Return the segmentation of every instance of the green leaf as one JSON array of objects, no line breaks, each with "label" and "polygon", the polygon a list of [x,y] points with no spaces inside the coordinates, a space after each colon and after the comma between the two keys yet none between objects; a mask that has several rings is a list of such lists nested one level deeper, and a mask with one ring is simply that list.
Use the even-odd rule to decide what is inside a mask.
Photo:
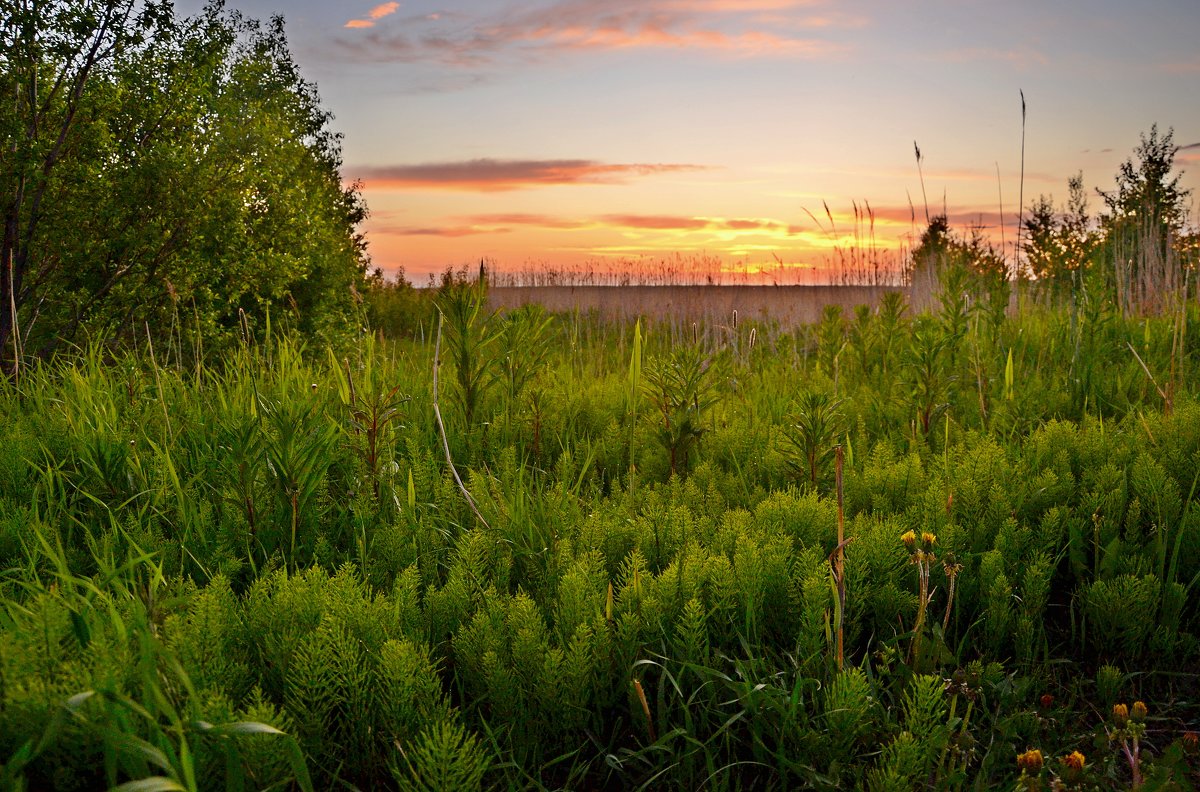
[{"label": "green leaf", "polygon": [[156,776],[134,781],[127,782],[113,788],[112,792],[189,792],[186,788],[173,779],[162,776]]}]

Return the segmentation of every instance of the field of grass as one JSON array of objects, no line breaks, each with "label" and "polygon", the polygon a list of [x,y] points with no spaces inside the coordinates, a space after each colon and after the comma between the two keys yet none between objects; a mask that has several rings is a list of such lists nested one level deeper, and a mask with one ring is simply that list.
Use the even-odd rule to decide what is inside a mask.
[{"label": "field of grass", "polygon": [[849,315],[859,305],[874,305],[887,291],[901,291],[900,287],[870,286],[735,285],[731,286],[684,285],[639,286],[535,286],[493,287],[489,289],[489,308],[507,310],[530,304],[540,305],[550,311],[563,313],[577,311],[610,321],[633,322],[640,317],[680,322],[703,321],[714,326],[752,319],[764,322],[773,322],[785,328],[818,322],[827,305],[836,305]]},{"label": "field of grass", "polygon": [[95,351],[0,382],[0,789],[792,789],[1191,789],[1199,780],[1200,403],[1196,400],[1200,310],[1192,303],[1151,318],[1125,316],[1083,293],[1053,311],[949,289],[931,311],[913,316],[898,292],[852,312],[828,307],[818,323],[787,328],[761,322],[616,322],[524,308],[492,317],[479,290],[452,282],[440,292],[441,330],[394,342],[365,335],[353,350],[318,349],[280,333],[214,361],[195,361],[184,344],[114,356]]}]

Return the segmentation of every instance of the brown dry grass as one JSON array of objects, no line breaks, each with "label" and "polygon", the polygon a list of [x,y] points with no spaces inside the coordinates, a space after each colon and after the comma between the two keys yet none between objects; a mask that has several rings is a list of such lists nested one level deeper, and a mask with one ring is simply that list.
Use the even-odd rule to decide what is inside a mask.
[{"label": "brown dry grass", "polygon": [[879,286],[566,286],[490,287],[489,302],[492,310],[508,310],[530,303],[540,304],[548,310],[558,312],[577,310],[585,313],[594,312],[605,318],[616,320],[631,320],[640,316],[662,319],[717,322],[729,322],[735,310],[740,319],[773,320],[784,328],[819,321],[824,307],[831,304],[840,305],[848,315],[859,304],[874,305],[882,294],[889,291],[907,291],[899,287]]}]

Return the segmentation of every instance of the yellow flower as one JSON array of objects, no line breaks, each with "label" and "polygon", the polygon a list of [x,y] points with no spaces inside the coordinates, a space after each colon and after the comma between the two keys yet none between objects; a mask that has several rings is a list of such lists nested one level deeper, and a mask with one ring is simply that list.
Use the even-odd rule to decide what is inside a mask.
[{"label": "yellow flower", "polygon": [[1131,711],[1131,717],[1134,722],[1137,723],[1143,722],[1147,715],[1147,706],[1140,700],[1133,703]]},{"label": "yellow flower", "polygon": [[1123,726],[1128,721],[1129,715],[1129,710],[1127,706],[1121,702],[1113,706],[1112,711],[1113,720],[1115,721],[1118,726]]},{"label": "yellow flower", "polygon": [[1017,756],[1017,763],[1019,768],[1030,773],[1037,773],[1043,768],[1043,757],[1039,749],[1031,749]]},{"label": "yellow flower", "polygon": [[1062,758],[1062,762],[1066,767],[1077,771],[1083,769],[1086,761],[1084,754],[1076,750]]},{"label": "yellow flower", "polygon": [[911,550],[916,542],[916,538],[915,534],[912,530],[908,530],[900,537],[905,546]]},{"label": "yellow flower", "polygon": [[936,543],[937,539],[936,535],[931,532],[922,532],[922,541],[925,545],[930,546]]}]

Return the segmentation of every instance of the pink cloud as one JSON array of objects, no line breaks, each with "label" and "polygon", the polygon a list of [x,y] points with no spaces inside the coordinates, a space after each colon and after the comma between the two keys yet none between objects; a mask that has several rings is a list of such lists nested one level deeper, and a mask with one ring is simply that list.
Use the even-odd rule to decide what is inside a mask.
[{"label": "pink cloud", "polygon": [[1180,61],[1163,64],[1161,69],[1166,72],[1176,74],[1191,74],[1200,73],[1200,56],[1186,61]]},{"label": "pink cloud", "polygon": [[701,170],[702,166],[683,164],[611,164],[588,160],[518,160],[476,159],[464,161],[391,166],[375,166],[352,169],[353,178],[362,179],[369,189],[434,189],[479,192],[498,192],[548,186],[576,184],[622,184],[633,178],[668,173]]},{"label": "pink cloud", "polygon": [[810,30],[827,34],[833,29],[862,25],[862,18],[833,13],[805,16],[792,13],[798,8],[821,4],[812,0],[698,0],[561,0],[544,7],[519,6],[503,16],[426,15],[416,25],[338,43],[349,55],[367,60],[390,62],[432,62],[455,66],[479,68],[509,61],[528,62],[574,52],[599,52],[626,49],[681,49],[718,52],[731,57],[755,57],[822,58],[841,53],[845,47],[827,38],[811,36]]},{"label": "pink cloud", "polygon": [[588,227],[594,224],[589,221],[571,219],[545,214],[521,213],[493,214],[474,215],[466,219],[471,225],[480,226],[504,226],[511,225],[530,226],[548,229],[570,230]]},{"label": "pink cloud", "polygon": [[709,222],[701,218],[673,216],[631,215],[607,215],[602,218],[606,225],[632,229],[655,230],[699,230],[707,228]]},{"label": "pink cloud", "polygon": [[1179,146],[1176,150],[1176,162],[1189,165],[1200,163],[1200,142],[1191,144]]},{"label": "pink cloud", "polygon": [[716,218],[681,215],[611,214],[589,217],[574,217],[536,213],[493,213],[447,218],[444,225],[415,227],[387,224],[372,226],[373,233],[409,236],[465,237],[475,235],[512,232],[514,226],[553,230],[573,230],[607,228],[622,231],[670,231],[721,233],[726,232],[749,233],[757,232],[774,235],[799,233],[802,229],[771,219],[745,218]]}]

